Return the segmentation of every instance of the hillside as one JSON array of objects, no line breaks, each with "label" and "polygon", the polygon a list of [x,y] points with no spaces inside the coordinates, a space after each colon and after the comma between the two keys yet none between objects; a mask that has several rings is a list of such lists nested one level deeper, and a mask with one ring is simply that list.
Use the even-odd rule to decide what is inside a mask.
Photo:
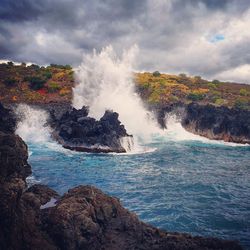
[{"label": "hillside", "polygon": [[[203,79],[199,76],[191,77],[184,74],[177,75],[163,74],[156,72],[152,73],[135,73],[135,79],[136,87],[143,99],[151,105],[165,105],[177,103],[183,103],[187,104],[191,102],[196,102],[200,104],[211,104],[215,106],[222,106],[233,107],[250,110],[250,85],[224,82],[221,82],[217,80],[209,81]],[[75,83],[73,69],[68,65],[60,65],[52,64],[46,67],[42,67],[33,64],[29,66],[25,64],[15,65],[12,62],[0,64],[0,101],[4,103],[20,102],[31,103],[70,102],[72,95],[72,88]]]},{"label": "hillside", "polygon": [[16,102],[18,103],[22,102],[29,103],[39,103],[60,102],[66,102],[72,99],[72,87],[74,83],[73,71],[70,65],[58,65],[52,64],[46,67],[42,67],[33,64],[27,67],[24,63],[20,65],[14,65],[10,62],[7,64],[0,64],[0,101],[4,103]]},{"label": "hillside", "polygon": [[158,72],[150,73],[137,73],[135,78],[139,92],[144,100],[153,105],[163,105],[177,103],[183,103],[187,104],[192,102],[196,102],[200,104],[211,104],[215,106],[222,106],[233,107],[250,110],[250,85],[224,82],[221,82],[217,80],[209,81],[202,79],[200,76],[190,77],[183,74],[178,75],[162,74]]}]

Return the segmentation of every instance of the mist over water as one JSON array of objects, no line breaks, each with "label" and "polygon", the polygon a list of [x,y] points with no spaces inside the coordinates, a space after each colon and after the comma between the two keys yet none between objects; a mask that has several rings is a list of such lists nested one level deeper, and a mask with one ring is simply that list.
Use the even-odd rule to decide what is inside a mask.
[{"label": "mist over water", "polygon": [[136,135],[145,138],[155,133],[159,133],[161,132],[153,116],[145,109],[141,100],[135,90],[135,85],[133,81],[133,68],[135,64],[135,59],[138,52],[137,46],[134,46],[123,53],[121,57],[118,56],[113,49],[111,45],[102,49],[100,53],[94,52],[88,55],[84,55],[82,64],[77,68],[76,75],[78,83],[73,90],[73,106],[76,108],[80,108],[84,105],[88,105],[90,108],[90,115],[98,119],[104,114],[105,110],[109,109],[119,113],[119,118],[129,134]]},{"label": "mist over water", "polygon": [[18,134],[23,140],[27,142],[40,143],[44,143],[49,141],[50,140],[50,136],[51,130],[47,123],[48,118],[48,114],[45,110],[34,108],[28,105],[24,104],[19,104],[15,111],[15,112],[19,120],[17,125],[16,134]]}]

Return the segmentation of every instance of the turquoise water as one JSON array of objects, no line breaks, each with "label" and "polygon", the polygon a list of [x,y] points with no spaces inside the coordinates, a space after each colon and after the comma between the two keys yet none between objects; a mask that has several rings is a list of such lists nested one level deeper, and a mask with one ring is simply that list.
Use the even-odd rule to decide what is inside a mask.
[{"label": "turquoise water", "polygon": [[166,230],[192,233],[196,235],[214,236],[229,239],[238,239],[245,247],[250,249],[250,147],[235,147],[222,144],[205,143],[200,141],[170,141],[158,139],[147,146],[157,150],[147,153],[126,155],[106,154],[90,154],[73,152],[63,149],[54,143],[36,144],[29,144],[30,157],[29,161],[32,166],[34,180],[48,185],[62,194],[70,188],[80,184],[89,184],[97,186],[107,193],[119,198],[124,206],[134,212],[144,221]]}]

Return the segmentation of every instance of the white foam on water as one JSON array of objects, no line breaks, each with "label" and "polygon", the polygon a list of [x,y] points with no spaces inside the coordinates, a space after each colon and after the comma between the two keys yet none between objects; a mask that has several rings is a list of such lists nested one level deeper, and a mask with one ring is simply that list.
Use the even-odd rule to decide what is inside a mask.
[{"label": "white foam on water", "polygon": [[46,124],[48,119],[48,115],[46,111],[36,108],[30,107],[29,105],[23,104],[19,104],[15,111],[19,119],[19,121],[17,125],[16,134],[17,134],[26,142],[30,142],[37,143],[46,142],[50,140],[50,136],[51,128]]},{"label": "white foam on water", "polygon": [[207,144],[221,145],[237,147],[235,146],[250,146],[247,144],[241,144],[229,142],[227,142],[220,140],[214,140],[198,135],[189,132],[183,128],[180,121],[177,117],[177,116],[173,114],[166,117],[166,124],[167,128],[165,131],[165,138],[166,140],[179,141],[198,141]]}]

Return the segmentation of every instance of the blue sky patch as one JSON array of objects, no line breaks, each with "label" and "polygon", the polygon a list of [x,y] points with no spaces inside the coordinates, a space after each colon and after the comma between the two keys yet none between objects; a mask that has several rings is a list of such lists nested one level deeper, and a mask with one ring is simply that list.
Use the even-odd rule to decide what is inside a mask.
[{"label": "blue sky patch", "polygon": [[211,43],[215,43],[225,40],[225,36],[221,34],[217,34],[215,35],[209,40]]}]

